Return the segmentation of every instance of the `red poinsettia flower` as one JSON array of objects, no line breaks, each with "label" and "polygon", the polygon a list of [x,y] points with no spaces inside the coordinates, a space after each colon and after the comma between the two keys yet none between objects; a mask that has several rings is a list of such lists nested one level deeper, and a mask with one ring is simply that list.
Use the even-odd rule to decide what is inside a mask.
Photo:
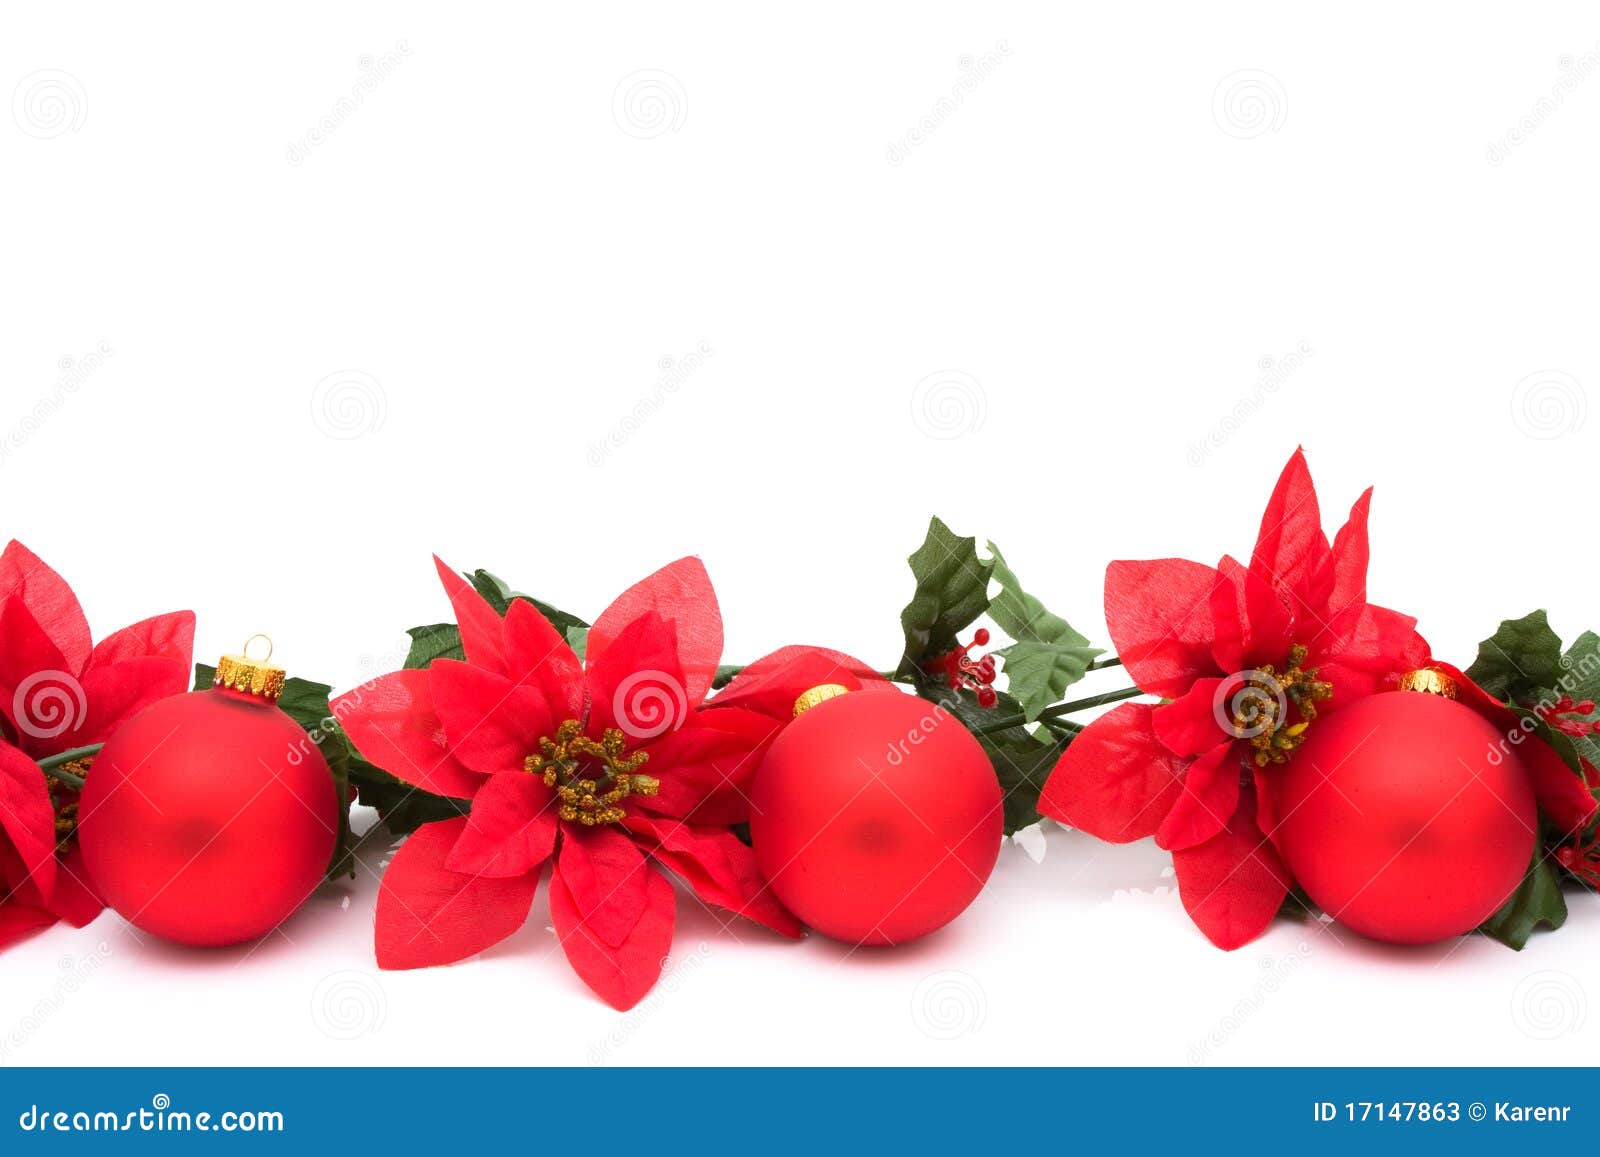
[{"label": "red poinsettia flower", "polygon": [[1170,702],[1122,705],[1091,723],[1071,744],[1043,788],[1039,811],[1107,841],[1128,842],[1149,836],[1172,853],[1182,902],[1201,932],[1225,950],[1241,946],[1263,931],[1283,902],[1291,879],[1267,835],[1273,829],[1273,768],[1291,758],[1318,715],[1395,684],[1400,674],[1427,661],[1430,653],[1412,618],[1367,602],[1369,488],[1331,544],[1323,532],[1317,498],[1303,455],[1298,450],[1283,472],[1267,506],[1249,566],[1225,556],[1216,568],[1180,559],[1112,563],[1106,572],[1105,601],[1109,630],[1118,653],[1139,689]]},{"label": "red poinsettia flower", "polygon": [[388,674],[336,700],[333,711],[363,756],[419,789],[472,802],[470,816],[426,824],[402,845],[380,884],[375,933],[378,964],[391,969],[445,964],[477,954],[524,924],[546,861],[553,863],[549,895],[552,923],[570,964],[594,991],[619,1010],[634,1006],[654,985],[671,944],[675,890],[652,864],[679,876],[701,899],[795,938],[800,926],[767,890],[750,851],[729,828],[749,817],[747,787],[778,724],[768,715],[742,706],[705,706],[722,648],[722,625],[713,589],[700,561],[688,557],[665,567],[621,595],[588,630],[585,661],[529,602],[513,600],[503,620],[459,575],[435,560],[460,626],[466,661],[437,660],[426,669]]},{"label": "red poinsettia flower", "polygon": [[[189,689],[195,616],[187,610],[158,616],[120,630],[94,645],[85,615],[66,581],[15,540],[0,555],[0,884],[0,945],[62,919],[81,928],[104,909],[86,876],[75,839],[77,793],[48,778],[35,761],[104,741],[119,724],[151,702]],[[71,773],[92,774],[92,756],[68,765]]]}]

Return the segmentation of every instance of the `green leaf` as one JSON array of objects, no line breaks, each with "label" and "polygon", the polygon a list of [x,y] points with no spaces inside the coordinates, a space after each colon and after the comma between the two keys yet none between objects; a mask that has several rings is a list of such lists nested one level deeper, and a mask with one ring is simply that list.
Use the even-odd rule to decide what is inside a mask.
[{"label": "green leaf", "polygon": [[916,583],[914,595],[901,614],[906,647],[897,674],[903,677],[921,674],[925,660],[949,652],[956,644],[956,634],[973,622],[989,608],[988,585],[995,563],[978,559],[975,538],[956,536],[939,518],[933,517],[923,545],[907,559]]},{"label": "green leaf", "polygon": [[1545,610],[1538,610],[1520,619],[1503,621],[1495,634],[1480,644],[1477,657],[1465,673],[1491,695],[1508,702],[1534,696],[1554,686],[1560,676],[1561,658],[1561,641],[1548,624]]},{"label": "green leaf", "polygon": [[[1600,635],[1587,630],[1577,638],[1562,657],[1560,663],[1562,671],[1557,690],[1570,695],[1576,700],[1600,700]],[[1592,735],[1574,738],[1574,744],[1579,755],[1593,763],[1600,763],[1600,737]]]},{"label": "green leaf", "polygon": [[[334,852],[327,871],[328,878],[354,874],[354,865],[351,858],[353,846],[349,822],[348,790],[353,762],[359,759],[333,716],[330,704],[331,686],[291,676],[286,681],[276,706],[306,732],[308,741],[316,746],[323,756],[333,777],[338,805],[339,825]],[[195,667],[195,686],[197,690],[211,688],[216,671],[213,666],[197,663]]]},{"label": "green leaf", "polygon": [[389,831],[397,836],[410,834],[425,823],[464,816],[470,811],[470,802],[434,795],[408,784],[362,760],[352,765],[351,779],[356,785],[360,804],[374,808]]},{"label": "green leaf", "polygon": [[514,590],[503,580],[481,568],[465,576],[471,584],[496,610],[503,617],[514,599],[526,601],[535,607],[552,625],[559,632],[564,634],[572,627],[589,627],[589,622],[534,597]]},{"label": "green leaf", "polygon": [[1045,782],[1066,749],[1069,740],[1053,740],[1047,743],[1031,735],[1021,738],[1007,732],[979,737],[980,744],[989,758],[1002,788],[1004,813],[1004,832],[1008,836],[1023,828],[1039,823],[1042,818],[1037,809],[1039,797]]},{"label": "green leaf", "polygon": [[452,622],[410,628],[407,632],[412,642],[404,663],[404,669],[420,669],[428,667],[435,659],[442,658],[464,660],[465,656],[459,628]]},{"label": "green leaf", "polygon": [[581,663],[585,659],[586,653],[587,639],[589,631],[589,627],[573,625],[567,628],[565,634],[566,640]]},{"label": "green leaf", "polygon": [[1521,884],[1503,906],[1480,927],[1481,932],[1518,951],[1524,947],[1534,930],[1542,926],[1552,930],[1560,928],[1567,918],[1567,908],[1558,874],[1551,860],[1544,855],[1542,847],[1536,848],[1533,861]]},{"label": "green leaf", "polygon": [[1003,659],[1009,690],[1021,704],[1028,721],[1034,721],[1041,711],[1062,699],[1066,689],[1083,678],[1091,662],[1104,651],[1089,645],[1089,640],[1044,607],[1040,600],[1024,591],[993,541],[988,544],[993,558],[994,575],[1002,588],[989,605],[989,617],[1016,642],[997,652]]}]

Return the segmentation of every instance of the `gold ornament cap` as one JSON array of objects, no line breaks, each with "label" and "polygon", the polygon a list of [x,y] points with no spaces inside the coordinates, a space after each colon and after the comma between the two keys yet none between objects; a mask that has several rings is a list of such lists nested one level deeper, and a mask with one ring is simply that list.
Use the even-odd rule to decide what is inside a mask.
[{"label": "gold ornament cap", "polygon": [[850,693],[848,688],[835,682],[814,686],[799,696],[795,702],[793,710],[794,717],[798,717],[806,711],[829,699]]},{"label": "gold ornament cap", "polygon": [[1456,700],[1459,696],[1459,687],[1455,679],[1444,672],[1429,668],[1411,670],[1400,677],[1399,689],[1403,691],[1436,695],[1445,699]]},{"label": "gold ornament cap", "polygon": [[[264,634],[257,634],[246,640],[239,654],[225,654],[218,661],[213,685],[257,696],[276,703],[283,690],[287,671],[270,664],[273,648],[272,640]],[[259,641],[265,642],[266,652],[261,658],[251,657],[251,646]]]}]

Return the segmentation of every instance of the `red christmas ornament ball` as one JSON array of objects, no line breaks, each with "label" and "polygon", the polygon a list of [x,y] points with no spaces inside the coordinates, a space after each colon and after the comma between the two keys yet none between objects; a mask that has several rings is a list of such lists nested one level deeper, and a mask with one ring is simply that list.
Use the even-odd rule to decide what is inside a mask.
[{"label": "red christmas ornament ball", "polygon": [[1317,720],[1283,771],[1276,807],[1280,820],[1273,838],[1295,880],[1323,910],[1343,925],[1374,939],[1403,944],[1429,943],[1468,933],[1492,915],[1518,886],[1532,857],[1538,824],[1535,798],[1527,773],[1499,730],[1468,707],[1434,694],[1399,692],[1370,696]]},{"label": "red christmas ornament ball", "polygon": [[853,944],[901,944],[933,932],[959,915],[975,898],[993,870],[1002,840],[1002,798],[997,778],[981,746],[957,718],[923,699],[892,691],[859,691],[830,698],[804,710],[774,742],[753,784],[751,834],[758,865],[778,898],[805,924],[829,936]]},{"label": "red christmas ornament ball", "polygon": [[92,762],[80,803],[79,841],[90,877],[105,901],[133,925],[156,936],[188,945],[215,946],[246,941],[267,933],[293,913],[318,885],[330,862],[339,825],[338,802],[330,769],[307,733],[263,695],[221,686],[158,701],[118,728]]}]

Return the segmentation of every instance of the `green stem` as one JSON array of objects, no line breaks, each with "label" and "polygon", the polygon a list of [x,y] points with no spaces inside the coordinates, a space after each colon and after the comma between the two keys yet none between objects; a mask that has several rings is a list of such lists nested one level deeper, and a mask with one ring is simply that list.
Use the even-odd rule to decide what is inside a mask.
[{"label": "green stem", "polygon": [[[1074,712],[1102,706],[1135,697],[1143,693],[1136,687],[1130,687],[1060,704],[1047,708],[1038,715],[1040,721],[1050,721]],[[1018,713],[987,722],[983,726],[973,729],[976,735],[988,734],[1024,725],[1028,722],[1027,717]]]},{"label": "green stem", "polygon": [[1120,658],[1113,656],[1113,657],[1094,661],[1089,664],[1087,670],[1094,671],[1112,668],[1122,666],[1123,662]]},{"label": "green stem", "polygon": [[92,744],[71,749],[49,756],[37,761],[39,767],[46,775],[76,791],[81,791],[84,785],[84,778],[64,770],[64,765],[73,761],[88,758],[98,753],[104,744]]}]

